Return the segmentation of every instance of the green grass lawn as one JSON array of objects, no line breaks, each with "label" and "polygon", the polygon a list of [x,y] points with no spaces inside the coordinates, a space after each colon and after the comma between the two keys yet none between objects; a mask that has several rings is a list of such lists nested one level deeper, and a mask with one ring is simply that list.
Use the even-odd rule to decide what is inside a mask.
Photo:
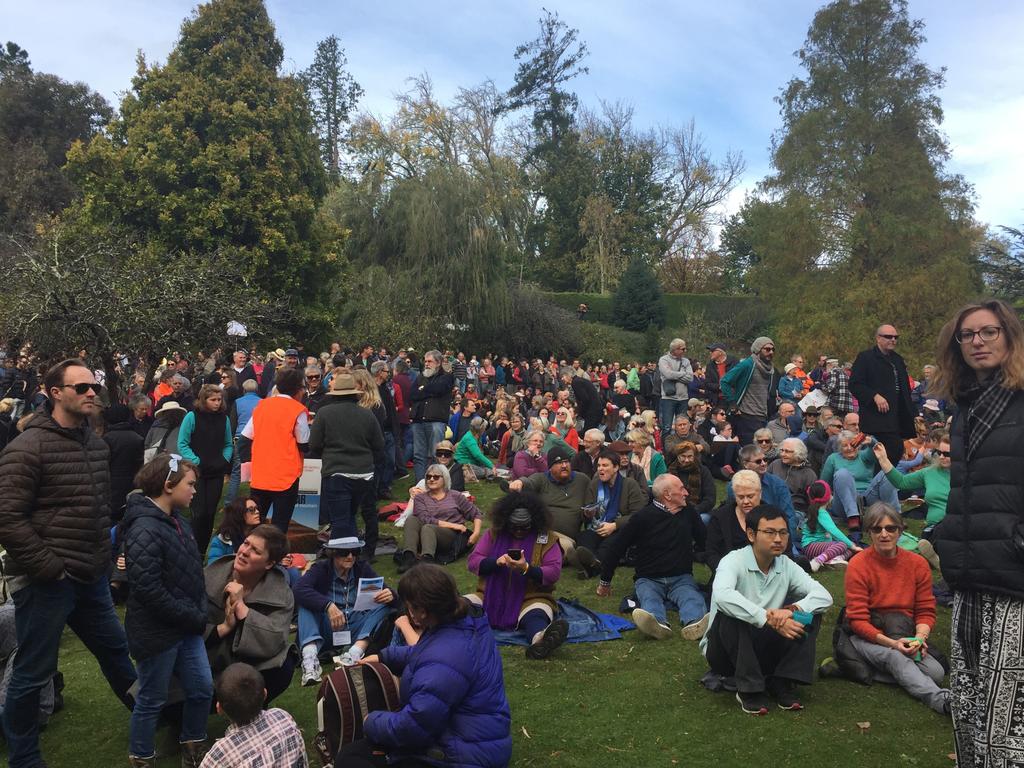
[{"label": "green grass lawn", "polygon": [[[803,690],[804,712],[773,711],[767,718],[743,714],[731,693],[711,694],[698,684],[707,667],[696,644],[679,639],[656,642],[631,631],[620,641],[562,646],[547,662],[527,661],[521,648],[502,648],[506,686],[513,717],[513,766],[748,766],[951,766],[952,738],[950,722],[895,688],[878,685],[863,687],[843,680],[824,679]],[[126,765],[129,717],[109,691],[92,657],[69,631],[62,642],[60,665],[66,679],[65,708],[42,734],[43,755],[52,767]],[[558,596],[576,598],[595,611],[616,612],[621,597],[631,589],[632,570],[622,568],[615,577],[613,598],[601,599],[594,594],[595,581],[582,582],[567,570],[558,586]],[[291,688],[273,703],[293,713],[310,744],[316,731],[315,688],[301,688],[298,673]],[[831,637],[838,606],[826,615],[818,640],[818,660],[831,655]],[[840,606],[844,603],[841,572],[823,572],[818,575]],[[948,652],[949,610],[940,608],[934,639]],[[472,487],[483,510],[500,494],[496,485],[484,483]],[[475,582],[462,559],[450,566],[462,590],[469,591]],[[381,557],[375,568],[393,584],[397,577],[390,557]],[[175,736],[164,729],[158,733],[158,749],[167,754]],[[227,724],[218,717],[210,718],[210,737],[217,738]],[[180,764],[172,754],[158,761],[162,768]],[[406,492],[408,482],[395,484],[396,499]],[[707,570],[698,565],[697,579],[707,580]],[[401,533],[386,524],[381,533]]]}]

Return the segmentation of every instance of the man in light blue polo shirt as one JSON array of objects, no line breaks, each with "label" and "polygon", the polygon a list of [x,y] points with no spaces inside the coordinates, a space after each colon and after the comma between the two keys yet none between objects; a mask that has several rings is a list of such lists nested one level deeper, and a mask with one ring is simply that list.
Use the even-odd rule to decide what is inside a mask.
[{"label": "man in light blue polo shirt", "polygon": [[778,507],[762,504],[750,511],[746,518],[749,547],[730,552],[722,559],[716,572],[711,601],[709,626],[701,642],[701,648],[712,670],[720,675],[734,677],[737,690],[737,699],[745,713],[767,715],[770,695],[782,709],[795,710],[803,708],[795,689],[797,683],[808,684],[812,682],[815,659],[815,641],[820,624],[820,615],[832,605],[832,598],[828,591],[785,555],[789,545],[786,515]]}]

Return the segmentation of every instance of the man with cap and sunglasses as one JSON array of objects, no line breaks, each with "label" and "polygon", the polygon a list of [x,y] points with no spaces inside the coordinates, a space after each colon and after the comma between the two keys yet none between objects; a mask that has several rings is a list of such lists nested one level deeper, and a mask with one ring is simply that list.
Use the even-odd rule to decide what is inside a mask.
[{"label": "man with cap and sunglasses", "polygon": [[349,649],[340,659],[346,667],[356,664],[366,651],[372,635],[385,620],[395,596],[391,589],[384,587],[374,594],[374,607],[368,610],[355,610],[360,579],[374,579],[379,577],[368,563],[357,558],[366,543],[353,536],[331,538],[324,548],[324,557],[315,561],[293,588],[298,608],[298,641],[302,654],[302,686],[318,684],[322,675],[319,657],[324,647],[332,649],[347,645]]},{"label": "man with cap and sunglasses", "polygon": [[0,543],[6,550],[7,586],[14,602],[18,648],[8,686],[3,721],[11,767],[28,768],[43,765],[38,738],[39,693],[57,672],[58,651],[65,624],[71,628],[96,658],[115,695],[127,704],[126,693],[137,677],[129,656],[125,632],[114,610],[107,576],[111,561],[109,448],[88,426],[89,417],[100,413],[102,388],[83,362],[72,358],[50,368],[43,382],[50,402],[45,412],[36,412],[21,433],[0,454]]}]

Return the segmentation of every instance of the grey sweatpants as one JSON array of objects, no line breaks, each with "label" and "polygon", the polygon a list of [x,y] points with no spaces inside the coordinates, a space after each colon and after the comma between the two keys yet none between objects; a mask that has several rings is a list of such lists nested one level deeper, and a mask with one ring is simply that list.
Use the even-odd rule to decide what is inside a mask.
[{"label": "grey sweatpants", "polygon": [[910,695],[926,704],[940,714],[946,714],[945,708],[949,698],[949,689],[940,687],[945,675],[943,668],[933,657],[926,655],[919,662],[894,649],[867,641],[853,634],[851,640],[858,653],[874,668],[874,681],[899,685]]}]

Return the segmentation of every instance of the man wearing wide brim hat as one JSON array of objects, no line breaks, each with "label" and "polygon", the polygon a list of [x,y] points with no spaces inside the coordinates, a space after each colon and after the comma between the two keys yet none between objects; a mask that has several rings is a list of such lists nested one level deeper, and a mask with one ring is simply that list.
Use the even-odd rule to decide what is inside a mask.
[{"label": "man wearing wide brim hat", "polygon": [[[379,422],[371,410],[358,405],[361,392],[357,389],[354,376],[346,370],[341,370],[333,376],[325,403],[319,409],[311,431],[309,457],[322,459],[322,478],[321,515],[330,521],[331,540],[357,535],[355,514],[367,494],[372,494],[376,501],[375,466],[384,462],[384,437]],[[375,507],[374,514],[364,516],[367,558],[372,558],[376,547],[378,524]]]},{"label": "man wearing wide brim hat", "polygon": [[354,607],[359,594],[359,580],[379,578],[373,568],[358,557],[366,543],[355,536],[342,536],[330,539],[324,548],[325,557],[316,561],[296,584],[294,590],[298,612],[298,642],[302,652],[302,685],[318,684],[322,675],[319,657],[323,651],[350,646],[341,659],[342,665],[353,665],[363,656],[374,633],[386,619],[395,595],[389,588],[382,588],[374,594],[374,608],[356,611]]}]

